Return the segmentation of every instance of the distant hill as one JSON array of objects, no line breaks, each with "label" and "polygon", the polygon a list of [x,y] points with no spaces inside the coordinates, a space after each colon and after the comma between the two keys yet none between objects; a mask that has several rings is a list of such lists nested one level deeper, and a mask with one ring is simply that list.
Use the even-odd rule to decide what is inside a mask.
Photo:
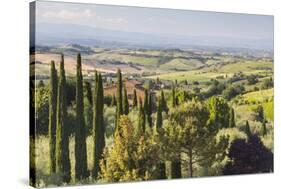
[{"label": "distant hill", "polygon": [[272,41],[274,39],[265,39],[253,40],[222,37],[206,36],[189,36],[157,35],[138,32],[131,32],[98,28],[80,25],[64,24],[42,23],[38,23],[36,26],[36,45],[48,45],[75,44],[97,46],[114,48],[115,47],[138,48],[149,48],[153,47],[160,48],[189,48],[193,46],[200,46],[208,48],[208,47],[227,48],[255,49],[260,50],[273,50]]}]

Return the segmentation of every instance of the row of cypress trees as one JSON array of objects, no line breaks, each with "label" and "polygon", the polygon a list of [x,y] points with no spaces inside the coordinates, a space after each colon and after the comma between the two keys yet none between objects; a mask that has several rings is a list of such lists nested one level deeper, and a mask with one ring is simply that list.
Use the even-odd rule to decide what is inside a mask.
[{"label": "row of cypress trees", "polygon": [[[66,124],[67,115],[66,92],[66,79],[64,67],[64,58],[62,54],[58,78],[54,61],[51,62],[50,87],[50,99],[49,104],[50,108],[49,117],[50,156],[50,173],[60,173],[64,182],[70,182],[71,176],[70,176],[69,143],[69,130]],[[83,80],[81,59],[81,55],[79,53],[77,56],[76,91],[76,116],[75,139],[75,180],[81,180],[86,178],[90,175],[87,166],[86,130],[84,117],[83,86]],[[104,135],[105,129],[103,117],[104,102],[103,83],[101,74],[95,71],[94,88],[92,102],[93,118],[92,116],[93,128],[93,138],[94,142],[93,157],[93,166],[92,175],[94,179],[97,179],[100,168],[99,163],[102,157],[103,150],[105,146],[105,139]],[[144,103],[141,98],[137,101],[137,93],[134,89],[132,105],[134,109],[138,107],[138,129],[140,133],[144,133],[147,127],[152,128],[152,94],[145,89]],[[118,69],[117,74],[117,88],[116,99],[114,95],[112,101],[112,105],[116,105],[116,129],[118,132],[118,122],[121,115],[128,115],[129,111],[129,106],[126,88],[123,86],[121,69]],[[163,90],[161,93],[160,98],[158,100],[157,109],[156,130],[162,127],[162,111],[168,111],[168,109]],[[181,178],[181,168],[180,161],[171,162],[171,178]],[[165,163],[160,163],[156,166],[159,171],[159,179],[163,179],[166,178],[166,167]],[[175,98],[175,88],[172,88],[173,108],[177,105]],[[87,85],[87,95],[89,95],[90,86]]]},{"label": "row of cypress trees", "polygon": [[[49,110],[49,130],[50,162],[50,174],[56,173],[61,176],[63,182],[69,183],[71,179],[69,152],[69,129],[67,125],[66,80],[64,65],[64,57],[62,54],[59,70],[59,77],[57,74],[54,61],[51,62],[50,83]],[[83,80],[81,59],[81,55],[77,54],[76,93],[76,113],[75,136],[75,180],[81,180],[86,178],[90,175],[87,166],[87,161],[86,130],[84,117],[83,84]],[[93,98],[89,97],[93,100],[93,131],[94,147],[93,170],[92,174],[94,179],[96,179],[100,169],[99,164],[105,144],[104,132],[103,111],[104,102],[102,76],[95,71],[95,86]],[[91,87],[87,85],[87,95],[91,94],[89,91]]]}]

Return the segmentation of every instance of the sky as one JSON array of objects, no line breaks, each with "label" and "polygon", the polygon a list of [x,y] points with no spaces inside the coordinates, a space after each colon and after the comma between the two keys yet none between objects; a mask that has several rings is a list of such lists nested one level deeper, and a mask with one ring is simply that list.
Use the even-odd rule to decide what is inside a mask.
[{"label": "sky", "polygon": [[273,16],[259,15],[241,14],[223,13],[200,11],[177,10],[171,9],[143,8],[134,7],[116,6],[90,4],[68,3],[41,1],[37,1],[36,8],[36,23],[45,23],[68,24],[81,25],[98,28],[133,32],[137,32],[160,35],[196,36],[206,36],[225,37],[234,39],[263,40],[273,40],[273,25],[274,23]]}]

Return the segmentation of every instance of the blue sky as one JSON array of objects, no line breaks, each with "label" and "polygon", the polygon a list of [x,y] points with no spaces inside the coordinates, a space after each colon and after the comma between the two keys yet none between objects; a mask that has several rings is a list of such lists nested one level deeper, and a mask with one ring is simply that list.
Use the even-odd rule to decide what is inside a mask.
[{"label": "blue sky", "polygon": [[273,39],[273,16],[223,13],[196,11],[166,9],[146,8],[112,6],[88,4],[68,3],[41,1],[37,1],[36,12],[36,23],[46,23],[67,24],[84,25],[92,27],[116,30],[154,34],[161,35],[198,36],[206,36],[225,37],[235,39],[239,39],[264,40]]}]

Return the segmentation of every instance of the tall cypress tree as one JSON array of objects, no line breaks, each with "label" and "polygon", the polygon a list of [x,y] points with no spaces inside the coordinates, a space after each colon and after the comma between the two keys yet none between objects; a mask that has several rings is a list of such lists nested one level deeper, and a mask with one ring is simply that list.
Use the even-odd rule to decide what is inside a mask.
[{"label": "tall cypress tree", "polygon": [[49,102],[49,148],[50,154],[49,152],[50,158],[50,162],[49,166],[50,170],[50,174],[55,173],[56,171],[56,157],[55,159],[56,153],[56,123],[57,97],[57,86],[58,88],[57,79],[57,72],[56,70],[54,61],[51,61],[50,81],[50,85]]},{"label": "tall cypress tree", "polygon": [[249,123],[250,122],[246,121],[245,132],[249,138],[251,136],[251,132],[250,128]]},{"label": "tall cypress tree", "polygon": [[87,105],[88,106],[84,107],[85,117],[86,136],[87,136],[92,132],[93,124],[93,96],[91,86],[92,85],[88,82],[83,82],[85,83],[86,99],[85,97],[87,104]]},{"label": "tall cypress tree", "polygon": [[118,129],[118,124],[120,116],[121,115],[123,114],[123,110],[122,93],[122,74],[120,69],[118,69],[117,72],[117,101],[116,116],[115,127],[117,131]]},{"label": "tall cypress tree", "polygon": [[94,103],[93,130],[94,148],[93,153],[94,151],[93,160],[93,178],[97,180],[98,174],[100,171],[100,166],[99,161],[101,160],[103,151],[105,144],[105,139],[104,132],[105,132],[103,116],[104,102],[102,78],[101,74],[98,75],[97,72],[95,74],[96,78],[94,96]]},{"label": "tall cypress tree", "polygon": [[123,110],[125,115],[128,115],[129,111],[129,104],[128,100],[126,87],[124,87],[123,100]]},{"label": "tall cypress tree", "polygon": [[163,112],[162,107],[161,99],[158,100],[157,115],[156,126],[156,130],[162,127],[163,122],[162,117],[162,110]]},{"label": "tall cypress tree", "polygon": [[162,111],[165,111],[167,113],[168,112],[168,108],[167,103],[165,99],[164,92],[165,91],[161,90],[161,101]]},{"label": "tall cypress tree", "polygon": [[58,88],[57,107],[57,118],[56,139],[56,172],[61,175],[62,175],[62,178],[63,182],[69,183],[71,178],[70,166],[69,151],[69,130],[67,127],[66,123],[67,113],[66,92],[66,80],[64,66],[64,57],[62,53],[61,58],[59,78]]},{"label": "tall cypress tree", "polygon": [[138,106],[137,97],[136,89],[134,89],[133,96],[133,103],[132,104],[133,108],[136,108]]},{"label": "tall cypress tree", "polygon": [[141,97],[139,100],[139,107],[138,122],[138,129],[137,129],[139,134],[141,134],[145,133],[145,114],[144,109],[143,107]]},{"label": "tall cypress tree", "polygon": [[[163,123],[162,118],[162,105],[160,97],[158,101],[157,114],[156,127],[156,131],[157,133],[159,129],[162,128]],[[158,175],[157,176],[158,179],[164,179],[168,178],[166,176],[166,167],[165,162],[161,162],[157,164],[156,167]]]},{"label": "tall cypress tree", "polygon": [[236,127],[235,121],[235,117],[234,110],[232,107],[230,110],[229,126],[229,128],[232,128]]},{"label": "tall cypress tree", "polygon": [[112,96],[111,102],[111,106],[116,106],[116,98],[114,93]]},{"label": "tall cypress tree", "polygon": [[152,96],[150,92],[148,95],[148,102],[147,113],[146,111],[147,115],[146,114],[147,117],[147,121],[150,128],[152,127],[152,116],[151,118],[152,110]]},{"label": "tall cypress tree", "polygon": [[76,92],[76,117],[75,138],[75,176],[76,180],[79,180],[84,179],[88,176],[87,163],[87,157],[86,136],[86,131],[84,119],[84,113],[83,92],[83,77],[82,72],[81,57],[80,52],[77,56],[77,61]]},{"label": "tall cypress tree", "polygon": [[[181,159],[180,154],[179,154],[177,159],[171,162],[171,173],[170,177],[173,178],[181,178]],[[173,86],[172,91],[172,106],[173,108],[177,106],[177,103],[175,91],[175,86]]]},{"label": "tall cypress tree", "polygon": [[172,107],[175,107],[177,105],[176,98],[175,90],[175,86],[173,86],[172,89]]}]

